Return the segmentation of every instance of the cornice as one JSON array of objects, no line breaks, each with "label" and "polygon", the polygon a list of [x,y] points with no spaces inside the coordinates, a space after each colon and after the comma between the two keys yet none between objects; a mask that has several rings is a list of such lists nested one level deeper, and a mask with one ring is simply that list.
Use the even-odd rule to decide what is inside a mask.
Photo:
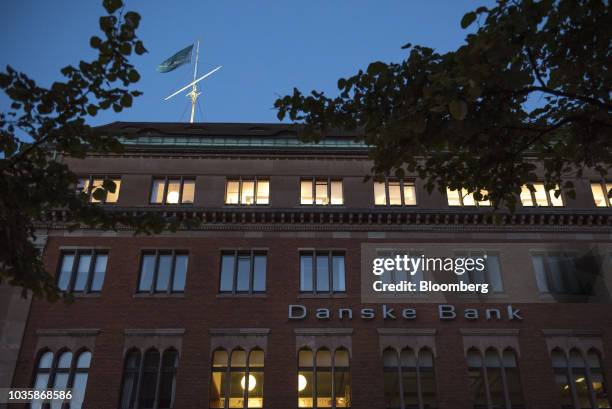
[{"label": "cornice", "polygon": [[[494,214],[487,210],[405,208],[401,209],[350,209],[290,208],[177,208],[173,209],[145,207],[122,208],[109,206],[107,210],[112,213],[130,215],[157,214],[171,221],[181,221],[180,230],[207,231],[335,231],[436,231],[459,232],[594,232],[601,233],[612,232],[612,211],[606,210],[548,209],[528,210],[512,214],[506,213],[498,213]],[[55,230],[67,229],[69,220],[66,210],[56,210],[43,214],[35,227]],[[118,226],[117,230],[130,231],[128,227]]]}]

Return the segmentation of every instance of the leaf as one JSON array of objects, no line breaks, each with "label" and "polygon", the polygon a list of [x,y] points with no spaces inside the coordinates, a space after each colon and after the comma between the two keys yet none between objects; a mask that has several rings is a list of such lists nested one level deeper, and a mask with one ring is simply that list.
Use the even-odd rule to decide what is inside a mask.
[{"label": "leaf", "polygon": [[461,27],[464,29],[471,25],[474,21],[478,15],[474,12],[470,12],[465,14],[461,20]]},{"label": "leaf", "polygon": [[412,44],[411,43],[407,43],[405,44],[400,48],[403,49],[408,49],[412,47]]},{"label": "leaf", "polygon": [[127,93],[121,97],[121,98],[120,102],[122,106],[127,108],[132,106],[132,104],[133,100],[131,95]]},{"label": "leaf", "polygon": [[128,73],[128,79],[133,83],[137,82],[140,78],[140,74],[135,70],[130,70]]},{"label": "leaf", "polygon": [[97,188],[92,192],[92,196],[95,200],[99,201],[103,201],[104,200],[106,195],[106,191],[102,188]]},{"label": "leaf", "polygon": [[463,120],[464,120],[467,114],[467,105],[464,101],[458,100],[453,100],[449,105],[449,110],[454,119],[462,121]]},{"label": "leaf", "polygon": [[119,48],[120,53],[124,55],[130,55],[132,50],[131,44],[129,43],[123,43]]},{"label": "leaf", "polygon": [[147,52],[147,51],[142,42],[143,41],[138,40],[135,44],[135,50],[136,54],[141,55]]},{"label": "leaf", "polygon": [[88,114],[92,116],[96,116],[97,112],[98,112],[98,108],[96,105],[90,104],[89,106],[88,104],[87,110]]},{"label": "leaf", "polygon": [[123,4],[121,0],[103,0],[103,5],[107,12],[110,14],[114,13],[117,10],[123,6]]},{"label": "leaf", "polygon": [[90,46],[95,49],[98,49],[100,46],[102,42],[102,41],[99,37],[95,36],[92,36],[90,39]]}]

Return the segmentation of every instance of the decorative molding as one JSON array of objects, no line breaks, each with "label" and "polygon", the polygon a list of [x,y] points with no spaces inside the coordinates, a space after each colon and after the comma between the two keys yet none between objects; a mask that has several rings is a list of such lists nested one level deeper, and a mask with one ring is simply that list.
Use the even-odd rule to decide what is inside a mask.
[{"label": "decorative molding", "polygon": [[187,331],[183,328],[178,328],[176,329],[124,329],[124,334],[128,336],[181,336]]},{"label": "decorative molding", "polygon": [[471,329],[461,328],[460,333],[465,336],[518,336],[520,331],[519,329],[479,329],[477,328]]},{"label": "decorative molding", "polygon": [[353,328],[297,328],[293,330],[296,335],[307,336],[325,336],[348,335],[353,335]]},{"label": "decorative molding", "polygon": [[402,336],[423,336],[421,335],[430,336],[434,336],[436,333],[436,329],[421,329],[399,328],[378,328],[377,331],[379,335],[384,335],[395,336],[393,335]]},{"label": "decorative molding", "polygon": [[602,331],[598,330],[585,330],[563,329],[542,329],[542,333],[547,337],[558,336],[586,337],[598,337],[602,336]]},{"label": "decorative molding", "polygon": [[35,333],[39,336],[51,337],[49,336],[78,337],[96,336],[102,331],[99,329],[95,329],[77,328],[75,329],[37,329]]},{"label": "decorative molding", "polygon": [[222,329],[209,329],[209,334],[212,336],[236,336],[245,335],[262,336],[266,336],[270,334],[271,330],[268,328],[224,328]]}]

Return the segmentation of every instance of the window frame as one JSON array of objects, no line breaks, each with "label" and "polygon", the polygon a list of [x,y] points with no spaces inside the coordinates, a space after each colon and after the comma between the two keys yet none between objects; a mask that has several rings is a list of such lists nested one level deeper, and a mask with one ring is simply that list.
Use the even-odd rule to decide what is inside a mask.
[{"label": "window frame", "polygon": [[[475,199],[473,195],[477,192],[470,192],[465,188],[451,189],[448,185],[446,188],[447,206],[452,208],[463,207],[491,207],[492,205],[490,198],[485,201],[480,201]],[[460,205],[451,205],[449,202],[448,191],[457,191]],[[464,203],[464,199],[467,195],[471,195],[474,201],[474,205]],[[484,190],[488,192],[486,189],[480,189],[480,193]],[[482,204],[482,202],[488,202],[488,204]],[[465,196],[463,193],[465,190]]]},{"label": "window frame", "polygon": [[[136,289],[136,294],[148,294],[152,295],[157,294],[184,294],[186,289],[187,277],[190,265],[189,260],[189,251],[182,249],[146,249],[148,250],[141,250],[138,279]],[[156,286],[159,273],[159,260],[161,255],[172,255],[171,268],[170,275],[168,281],[168,288],[164,291],[157,291]],[[142,278],[144,259],[148,255],[155,255],[155,261],[151,287],[148,291],[140,289],[140,283]],[[173,290],[173,285],[175,274],[177,256],[187,256],[187,266],[185,274],[185,282],[183,286],[183,290]]]},{"label": "window frame", "polygon": [[[609,182],[604,179],[598,180],[590,180],[589,187],[591,191],[593,199],[593,203],[596,208],[601,208],[612,207],[612,197],[608,197],[608,185],[612,186],[612,182]],[[604,200],[605,206],[597,206],[595,199],[595,195],[593,191],[593,185],[598,185],[602,189],[604,196]]]},{"label": "window frame", "polygon": [[[573,369],[583,369],[584,371],[584,380],[587,386],[589,402],[592,408],[599,407],[593,386],[593,370],[596,369],[601,376],[603,383],[602,387],[607,391],[609,387],[602,363],[602,355],[596,348],[590,348],[585,352],[581,348],[572,347],[568,352],[556,346],[550,352],[551,365],[554,375],[564,375],[568,381],[571,399],[574,407],[580,409],[581,405],[576,386],[576,382]],[[552,353],[560,353],[564,358],[566,365],[565,367],[554,367]],[[571,361],[572,352],[579,354],[584,364],[582,368],[574,367]],[[591,367],[588,357],[591,353],[596,354],[599,364],[599,368]],[[608,404],[612,403],[608,395]]]},{"label": "window frame", "polygon": [[[73,352],[68,348],[63,348],[55,352],[48,348],[42,348],[38,353],[30,385],[35,389],[36,379],[40,373],[48,374],[47,383],[45,389],[53,389],[57,375],[59,369],[64,373],[68,373],[65,390],[74,388],[74,381],[77,373],[84,373],[89,376],[91,365],[91,360],[87,368],[79,368],[77,364],[82,354],[86,353],[90,353],[90,359],[93,359],[93,352],[87,348],[80,348]],[[69,353],[72,355],[69,367],[67,368],[58,368],[60,358],[65,353]],[[51,367],[47,368],[40,368],[40,359],[47,353],[52,353]],[[61,408],[67,407],[69,403],[71,408],[73,403],[74,393],[71,399],[64,399],[61,404]],[[40,400],[40,408],[47,409],[51,407],[48,400]],[[33,404],[34,398],[27,404],[34,408]],[[84,393],[87,391],[87,384],[86,382]]]},{"label": "window frame", "polygon": [[[122,179],[121,175],[111,174],[92,174],[90,175],[86,175],[78,176],[77,186],[76,188],[77,192],[86,194],[88,203],[94,203],[108,205],[115,205],[119,202]],[[118,198],[114,201],[107,201],[108,195],[107,191],[103,200],[98,200],[93,198],[93,181],[98,179],[107,180],[111,180],[115,182],[116,188],[114,193]],[[79,186],[82,180],[87,181],[87,189],[80,189]],[[117,186],[117,180],[120,183]]]},{"label": "window frame", "polygon": [[[298,401],[296,407],[300,408],[311,409],[318,408],[318,372],[327,372],[330,374],[331,388],[331,403],[330,409],[337,409],[336,402],[337,398],[336,391],[336,372],[345,372],[351,375],[351,363],[352,359],[348,348],[340,346],[336,348],[321,347],[317,348],[303,347],[297,351],[297,377],[299,386],[299,376],[301,372],[312,372],[312,400],[313,404],[311,407],[299,406],[299,392],[298,395]],[[317,354],[321,351],[328,351],[330,354],[330,367],[317,365]],[[312,354],[312,365],[307,367],[300,365],[300,352],[307,351]],[[336,355],[339,351],[343,351],[347,354],[348,360],[348,366],[336,366]],[[342,408],[350,409],[352,406],[352,395],[349,400],[349,404]],[[350,383],[352,388],[352,378],[350,378]]]},{"label": "window frame", "polygon": [[[421,381],[421,372],[425,367],[424,365],[420,365],[419,359],[422,351],[427,351],[432,357],[432,367],[434,382],[436,379],[436,372],[435,365],[436,359],[433,350],[428,347],[424,347],[417,349],[409,346],[405,346],[399,351],[394,348],[390,347],[385,348],[382,352],[381,358],[383,363],[383,374],[387,372],[395,372],[398,377],[398,389],[400,401],[400,407],[396,409],[406,409],[407,405],[405,401],[406,392],[404,390],[404,386],[403,369],[408,368],[402,364],[402,352],[409,350],[414,356],[415,364],[414,369],[416,376],[417,389],[416,392],[419,407],[423,407],[424,403]],[[384,353],[387,351],[391,351],[395,354],[395,358],[397,363],[397,367],[385,366],[384,357]],[[438,383],[435,381],[435,399],[438,400]]]},{"label": "window frame", "polygon": [[[163,361],[164,355],[168,352],[174,351],[177,356],[176,363],[171,372],[176,380],[180,359],[180,351],[172,345],[163,349],[156,346],[152,346],[143,351],[137,348],[128,348],[123,357],[122,376],[120,385],[119,402],[117,408],[124,409],[122,403],[125,391],[123,389],[127,371],[126,365],[129,354],[134,352],[138,353],[139,358],[137,371],[129,371],[135,374],[136,384],[136,388],[132,390],[128,400],[128,408],[133,409],[171,409],[174,405],[176,397],[176,390],[173,391],[172,402],[170,408],[163,408],[159,406],[161,380],[163,372]],[[155,394],[152,408],[140,408],[140,393],[142,388],[145,371],[145,365],[146,355],[150,352],[156,352],[160,355],[157,364],[155,387]]]},{"label": "window frame", "polygon": [[[267,293],[268,249],[222,249],[219,266],[218,295],[262,295]],[[249,287],[248,291],[237,291],[238,266],[238,260],[239,256],[248,254],[249,258]],[[256,256],[266,256],[266,264],[264,290],[262,291],[254,291],[255,260]],[[228,255],[233,256],[232,289],[231,291],[221,290],[223,267],[223,257]]]},{"label": "window frame", "polygon": [[[327,295],[331,296],[337,294],[347,294],[346,265],[346,251],[338,249],[300,249],[298,253],[299,255],[299,293],[306,295],[310,294],[313,295]],[[318,255],[324,255],[328,257],[329,287],[329,291],[318,290],[317,285],[317,267],[316,259]],[[312,256],[312,291],[304,291],[301,286],[302,278],[301,260],[302,256]],[[334,282],[333,257],[336,256],[342,256],[344,261],[344,291],[338,291],[334,290]]]},{"label": "window frame", "polygon": [[[572,292],[570,283],[568,280],[568,273],[565,271],[561,271],[561,278],[563,282],[563,292],[555,291],[554,286],[553,272],[551,268],[550,257],[561,257],[566,260],[569,259],[575,263],[578,257],[576,252],[566,251],[555,251],[537,250],[530,252],[534,277],[536,280],[536,286],[540,295],[582,297],[592,296],[594,288],[587,289],[581,288],[579,292]],[[544,275],[546,280],[546,291],[541,291],[538,281],[536,268],[535,267],[533,261],[536,256],[539,256],[543,258]],[[578,285],[582,284],[576,278]]]},{"label": "window frame", "polygon": [[[255,176],[251,177],[247,176],[241,176],[237,177],[226,177],[225,185],[224,200],[224,206],[271,206],[271,178],[266,176]],[[242,203],[242,198],[243,182],[254,182],[254,201],[252,204]],[[257,196],[258,189],[260,181],[268,181],[268,203],[258,203]],[[228,203],[228,185],[230,181],[234,182],[238,182],[238,203]]]},{"label": "window frame", "polygon": [[[556,206],[552,204],[551,191],[552,190],[554,196],[554,191],[555,189],[546,189],[546,186],[544,182],[539,181],[537,182],[531,182],[535,189],[535,185],[542,185],[542,189],[544,190],[546,196],[547,202],[547,206],[538,205],[535,194],[535,190],[529,189],[528,184],[521,185],[521,194],[519,194],[519,200],[522,207],[531,208],[537,208],[541,207],[546,208],[559,208],[566,207],[566,201],[562,190],[557,199],[561,200],[561,206]],[[524,187],[529,191],[531,199],[531,205],[525,205],[520,197],[522,193]]]},{"label": "window frame", "polygon": [[[168,175],[164,176],[152,176],[151,183],[149,191],[149,205],[168,206],[189,206],[195,204],[196,178],[195,176],[175,176]],[[168,203],[167,199],[169,183],[172,180],[180,180],[179,194],[178,203]],[[183,195],[184,185],[186,181],[193,181],[194,187],[194,195],[193,202],[183,203]],[[164,187],[161,202],[156,202],[152,201],[153,190],[155,185],[155,181],[162,181],[162,179],[164,183]]]},{"label": "window frame", "polygon": [[[477,258],[481,257],[485,259],[485,268],[482,272],[485,277],[485,283],[489,285],[489,293],[493,295],[501,295],[506,293],[506,289],[504,281],[504,277],[502,269],[501,256],[501,252],[497,250],[460,249],[453,252],[455,257],[462,257]],[[490,256],[497,258],[497,266],[499,270],[499,281],[501,285],[501,291],[496,291],[493,286],[489,269],[487,264]],[[467,271],[462,275],[457,275],[457,281],[461,282],[463,277],[467,277],[466,283],[469,284],[476,283],[473,279],[473,270],[471,271]]]},{"label": "window frame", "polygon": [[[77,248],[73,249],[63,249],[60,251],[60,255],[56,273],[56,283],[59,288],[59,281],[61,277],[63,261],[66,255],[73,255],[74,257],[72,267],[70,272],[70,276],[66,290],[61,290],[62,293],[68,293],[80,295],[93,294],[100,294],[104,285],[104,282],[108,268],[109,255],[110,253],[109,249],[86,248]],[[78,273],[78,267],[80,259],[82,255],[91,255],[90,264],[87,273],[87,280],[84,289],[76,291],[73,289],[76,282]],[[102,283],[100,290],[92,290],[91,288],[95,272],[95,268],[96,262],[99,256],[106,256],[107,260],[104,272],[105,277]]]},{"label": "window frame", "polygon": [[[342,177],[301,177],[299,187],[300,185],[300,201],[299,199],[300,206],[316,206],[329,206],[340,207],[345,205],[344,194],[344,185]],[[325,181],[327,184],[327,194],[328,204],[316,204],[316,185],[317,181]],[[311,187],[312,203],[303,203],[301,197],[301,188],[302,182],[311,182]],[[340,182],[341,191],[342,203],[338,204],[332,204],[332,193],[331,189],[332,182]]]},{"label": "window frame", "polygon": [[[523,380],[520,373],[520,368],[518,364],[518,354],[516,350],[510,347],[504,348],[501,352],[495,348],[491,347],[486,348],[484,351],[475,347],[471,347],[466,352],[465,356],[468,373],[468,383],[470,370],[479,370],[481,378],[483,382],[486,403],[488,407],[492,407],[491,386],[489,380],[488,368],[486,358],[487,352],[492,351],[495,355],[500,365],[494,368],[499,369],[501,375],[502,389],[504,401],[504,409],[513,409],[515,404],[511,402],[510,391],[508,380],[508,376],[506,372],[507,368],[512,368],[504,365],[504,352],[509,351],[513,354],[516,365],[515,367],[518,371],[518,375],[521,387],[521,395],[522,401],[517,404],[521,407],[525,407],[525,396],[522,384]],[[476,352],[479,356],[481,364],[480,367],[471,366],[467,358],[471,351]]]},{"label": "window frame", "polygon": [[[374,180],[372,185],[373,189],[374,199],[374,205],[381,208],[384,207],[388,207],[392,208],[397,207],[410,207],[417,206],[418,204],[416,189],[416,181],[413,179],[395,178],[391,178],[385,177],[384,180]],[[400,192],[401,204],[394,205],[390,203],[389,182],[400,182]],[[384,183],[385,193],[385,204],[376,204],[375,187],[377,183]],[[415,203],[413,204],[406,204],[405,193],[405,189],[406,185],[413,187],[414,191]]]}]

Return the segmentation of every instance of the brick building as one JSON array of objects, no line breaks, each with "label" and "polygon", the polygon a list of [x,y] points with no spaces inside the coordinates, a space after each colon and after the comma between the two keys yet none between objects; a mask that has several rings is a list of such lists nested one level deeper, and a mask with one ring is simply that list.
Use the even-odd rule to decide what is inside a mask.
[{"label": "brick building", "polygon": [[[375,409],[398,408],[610,408],[605,376],[612,376],[612,310],[606,296],[611,285],[612,211],[604,192],[612,186],[596,177],[575,180],[577,198],[557,197],[539,184],[522,192],[519,210],[494,222],[488,203],[477,201],[467,192],[427,193],[418,178],[363,180],[372,170],[366,147],[344,133],[331,135],[318,144],[300,143],[294,126],[275,124],[213,124],[113,123],[108,128],[133,134],[123,155],[90,153],[85,160],[64,159],[82,179],[78,187],[88,193],[104,176],[117,180],[118,190],[101,204],[116,211],[155,212],[181,220],[199,221],[192,227],[153,236],[135,235],[130,231],[64,230],[61,211],[47,215],[40,227],[46,267],[56,273],[59,287],[76,295],[73,305],[32,301],[13,377],[12,387],[71,387],[74,392],[72,408],[336,408]],[[459,280],[490,284],[488,295],[417,293],[398,299],[392,294],[364,302],[363,255],[365,247],[392,251],[398,247],[436,256],[467,254],[488,256],[487,267],[481,274],[467,274]],[[585,253],[596,254],[586,268],[579,265]]]}]

